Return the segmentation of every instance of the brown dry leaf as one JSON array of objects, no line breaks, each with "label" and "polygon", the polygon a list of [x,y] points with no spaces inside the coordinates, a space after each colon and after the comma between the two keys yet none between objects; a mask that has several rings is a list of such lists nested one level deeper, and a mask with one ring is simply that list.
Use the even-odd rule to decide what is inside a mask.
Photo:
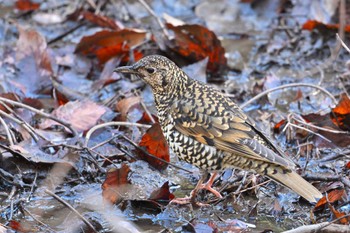
[{"label": "brown dry leaf", "polygon": [[123,26],[119,21],[118,24],[112,19],[101,15],[97,15],[91,12],[87,11],[83,11],[82,14],[83,18],[91,22],[92,23],[101,27],[106,27],[114,30],[118,30],[122,29]]},{"label": "brown dry leaf", "polygon": [[[334,203],[336,201],[340,200],[343,196],[345,194],[345,190],[343,189],[340,190],[336,189],[328,193],[328,203]],[[325,196],[323,196],[317,203],[314,208],[314,211],[320,210],[320,209],[324,208],[324,207],[327,203],[327,197]]]},{"label": "brown dry leaf", "polygon": [[131,97],[125,98],[121,100],[117,103],[116,110],[121,113],[121,120],[127,120],[127,115],[128,113],[131,109],[132,108],[139,105],[141,101],[141,97],[137,96],[133,96]]},{"label": "brown dry leaf", "polygon": [[123,196],[123,195],[127,190],[129,186],[128,173],[129,175],[130,170],[129,166],[125,164],[122,164],[122,167],[118,169],[113,168],[107,172],[107,175],[105,180],[102,185],[102,190],[103,190],[102,194],[104,199],[109,201],[109,202],[114,204],[118,203],[122,200]]},{"label": "brown dry leaf", "polygon": [[174,194],[170,193],[169,188],[169,183],[167,180],[162,186],[162,187],[152,192],[149,198],[149,200],[160,201],[169,201],[175,198]]},{"label": "brown dry leaf", "polygon": [[23,141],[17,145],[12,145],[9,149],[12,153],[20,156],[26,160],[31,162],[38,163],[52,164],[59,163],[66,164],[70,166],[74,166],[73,162],[68,161],[58,157],[57,155],[54,155],[46,153],[40,149],[37,145],[33,145],[30,139],[29,140]]},{"label": "brown dry leaf", "polygon": [[[17,101],[20,100],[19,96],[14,93],[2,93],[1,95],[0,93],[0,97],[2,97],[13,101]],[[4,105],[0,104],[0,110],[6,112],[6,113],[10,113]],[[5,104],[12,109],[14,107],[10,104]]]},{"label": "brown dry leaf", "polygon": [[333,219],[340,219],[339,222],[344,225],[348,225],[350,220],[350,217],[347,217],[341,218],[346,215],[346,213],[337,211],[332,205],[329,205],[330,210],[331,210],[334,215],[335,218]]},{"label": "brown dry leaf", "polygon": [[[145,147],[147,151],[151,154],[168,162],[170,161],[169,150],[169,148],[162,131],[159,123],[154,123],[151,128],[149,128],[143,136],[138,146]],[[159,170],[165,169],[166,168],[168,164],[151,157],[142,153],[140,153],[140,157],[144,160],[150,163],[151,165]]]},{"label": "brown dry leaf", "polygon": [[[100,118],[107,110],[107,108],[99,105],[89,100],[77,100],[79,101],[69,102],[66,104],[61,106],[52,112],[51,114],[59,119],[64,120],[69,123],[70,123],[73,128],[79,132],[85,131],[96,125],[97,122]],[[40,124],[40,128],[45,129],[51,127],[55,125],[59,125],[58,123],[50,119],[46,119]]]},{"label": "brown dry leaf", "polygon": [[341,129],[350,131],[350,100],[347,94],[345,93],[344,92],[341,96],[341,98],[337,106],[334,108],[332,110],[331,118],[334,124],[341,128]]},{"label": "brown dry leaf", "polygon": [[27,96],[39,93],[42,89],[51,85],[50,77],[53,75],[53,72],[49,55],[47,51],[47,45],[44,37],[36,31],[32,29],[25,29],[19,26],[18,25],[19,34],[19,38],[17,42],[16,59],[18,63],[16,65],[20,71],[17,80],[11,80],[10,82],[23,93]]},{"label": "brown dry leaf", "polygon": [[170,41],[168,41],[167,45],[170,49],[184,57],[193,62],[197,62],[209,57],[209,60],[207,68],[209,72],[214,73],[220,72],[227,65],[227,61],[225,55],[225,50],[222,46],[220,41],[213,32],[203,26],[195,24],[191,25],[186,25],[174,26],[168,22],[166,25],[168,29],[174,32],[175,38]]},{"label": "brown dry leaf", "polygon": [[[124,62],[128,61],[130,49],[137,46],[141,44],[145,41],[147,33],[145,31],[133,29],[125,29],[117,31],[111,31],[105,30],[95,33],[94,35],[83,37],[77,46],[75,52],[80,53],[87,56],[97,56],[100,63],[106,63],[110,58],[118,56],[122,57],[122,61]],[[142,57],[142,53],[134,49],[134,57],[136,61]]]},{"label": "brown dry leaf", "polygon": [[[315,132],[316,132],[321,135],[330,140],[330,142],[327,141],[320,137],[316,135],[314,135],[312,139],[316,148],[334,148],[335,146],[340,147],[345,147],[349,145],[350,143],[350,135],[344,134],[335,133],[327,131],[321,130],[311,129]],[[306,121],[311,123],[317,126],[322,127],[326,129],[332,130],[341,131],[341,129],[335,125],[331,118],[332,113],[324,115],[316,114],[310,114],[302,116]]]},{"label": "brown dry leaf", "polygon": [[15,4],[15,5],[18,10],[25,11],[29,11],[38,9],[40,6],[40,4],[38,3],[34,3],[29,0],[17,0]]}]

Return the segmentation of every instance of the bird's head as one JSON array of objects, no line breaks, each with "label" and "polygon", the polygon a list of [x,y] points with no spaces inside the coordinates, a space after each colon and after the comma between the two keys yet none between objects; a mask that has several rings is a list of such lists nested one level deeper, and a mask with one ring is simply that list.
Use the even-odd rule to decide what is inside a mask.
[{"label": "bird's head", "polygon": [[172,90],[174,83],[178,80],[177,76],[182,73],[182,70],[173,62],[167,58],[163,56],[157,55],[151,55],[143,58],[134,64],[130,66],[117,67],[114,71],[117,72],[129,74],[133,74],[138,76],[151,86],[152,89],[155,94],[165,94]]}]

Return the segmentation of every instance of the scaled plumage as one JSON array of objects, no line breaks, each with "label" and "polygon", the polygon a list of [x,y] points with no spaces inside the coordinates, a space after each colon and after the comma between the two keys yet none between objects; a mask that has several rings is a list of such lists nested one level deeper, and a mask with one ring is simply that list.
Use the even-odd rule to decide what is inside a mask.
[{"label": "scaled plumage", "polygon": [[157,55],[152,55],[144,58],[131,66],[117,68],[116,72],[136,74],[150,85],[154,94],[159,120],[164,134],[171,149],[183,160],[196,166],[205,171],[212,172],[223,170],[227,168],[236,168],[253,171],[266,176],[290,188],[310,202],[315,202],[323,196],[318,190],[300,176],[293,170],[295,166],[293,162],[284,156],[282,151],[276,146],[271,141],[239,107],[222,93],[211,87],[190,78],[173,62],[165,57]]}]

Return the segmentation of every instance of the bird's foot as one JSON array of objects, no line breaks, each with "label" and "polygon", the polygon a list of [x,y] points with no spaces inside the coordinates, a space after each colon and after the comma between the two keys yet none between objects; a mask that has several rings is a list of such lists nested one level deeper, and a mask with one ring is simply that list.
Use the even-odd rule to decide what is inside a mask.
[{"label": "bird's foot", "polygon": [[200,185],[202,186],[198,189],[205,189],[212,193],[214,195],[218,198],[221,199],[223,198],[221,194],[218,191],[211,187],[212,183],[211,185],[208,181],[207,183]]},{"label": "bird's foot", "polygon": [[174,198],[176,199],[171,200],[170,204],[177,204],[181,205],[190,204],[194,207],[196,208],[201,207],[207,207],[211,205],[204,203],[203,203],[196,201],[196,198],[198,189],[191,190],[190,197],[178,198]]},{"label": "bird's foot", "polygon": [[183,205],[190,204],[194,207],[207,207],[211,205],[204,203],[203,203],[196,201],[191,197],[185,197],[183,198],[176,198],[172,200],[171,200],[169,204],[174,204]]},{"label": "bird's foot", "polygon": [[213,194],[218,198],[221,199],[223,198],[221,194],[216,190],[212,188],[212,186],[214,182],[217,175],[217,172],[213,172],[215,173],[212,173],[208,181],[204,184],[198,184],[197,190],[198,188],[198,190],[203,189],[205,189],[212,193]]}]

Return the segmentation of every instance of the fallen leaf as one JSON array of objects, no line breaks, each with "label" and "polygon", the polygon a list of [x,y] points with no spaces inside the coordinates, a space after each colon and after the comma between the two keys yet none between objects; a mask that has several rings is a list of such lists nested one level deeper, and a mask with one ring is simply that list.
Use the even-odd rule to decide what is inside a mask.
[{"label": "fallen leaf", "polygon": [[323,208],[327,203],[333,203],[341,199],[345,193],[345,190],[343,189],[336,189],[327,194],[328,198],[328,202],[327,201],[327,197],[325,196],[322,197],[317,203],[314,208],[314,211],[317,211]]},{"label": "fallen leaf", "polygon": [[331,205],[329,205],[329,207],[332,212],[334,216],[334,220],[336,219],[340,219],[339,222],[344,225],[348,225],[350,220],[350,217],[343,217],[347,214],[346,213],[338,211]]},{"label": "fallen leaf", "polygon": [[105,200],[107,200],[111,203],[116,204],[120,202],[123,198],[124,193],[126,192],[130,185],[128,178],[128,173],[129,175],[130,170],[129,166],[123,163],[120,169],[113,168],[111,169],[107,172],[106,178],[102,185],[102,195]]},{"label": "fallen leaf", "polygon": [[11,83],[27,96],[39,93],[46,87],[50,86],[51,84],[50,78],[53,74],[50,57],[47,51],[47,45],[44,37],[36,31],[32,29],[25,29],[19,26],[18,25],[19,34],[19,38],[17,42],[16,59],[18,62],[16,65],[20,72],[16,79],[10,81]]},{"label": "fallen leaf", "polygon": [[279,133],[281,132],[281,128],[285,126],[286,122],[286,120],[282,119],[284,120],[282,120],[275,125],[273,129],[274,133],[278,134]]},{"label": "fallen leaf", "polygon": [[92,23],[101,27],[106,27],[114,30],[118,30],[122,29],[123,25],[120,23],[117,24],[113,19],[101,15],[97,15],[91,12],[87,11],[83,11],[82,14],[83,18],[87,20]]},{"label": "fallen leaf", "polygon": [[[143,114],[141,118],[139,118],[141,119],[137,121],[137,123],[144,124],[151,124],[153,123],[149,115],[150,114],[148,114],[145,112],[143,112]],[[155,122],[159,122],[158,117],[152,114],[152,116],[155,121]]]},{"label": "fallen leaf", "polygon": [[38,9],[40,6],[40,4],[38,3],[34,3],[29,0],[17,0],[15,4],[15,5],[18,10],[25,11],[29,11]]},{"label": "fallen leaf", "polygon": [[133,208],[138,210],[138,212],[143,211],[144,211],[148,214],[157,214],[161,213],[163,209],[164,209],[162,205],[155,201],[151,200],[130,200],[130,203]]},{"label": "fallen leaf", "polygon": [[[14,93],[1,93],[0,96],[1,97],[11,100],[15,101],[19,101],[20,99],[20,97]],[[10,113],[10,112],[4,105],[0,104],[0,110],[6,112],[6,113]],[[5,105],[11,109],[13,109],[13,106],[11,104],[7,104]]]},{"label": "fallen leaf", "polygon": [[[335,133],[323,130],[311,129],[315,132],[323,136],[329,140],[331,141],[329,142],[327,141],[317,135],[314,135],[312,139],[315,146],[315,147],[320,148],[325,148],[344,147],[348,146],[350,142],[350,135],[344,134]],[[336,125],[334,123],[331,118],[332,118],[332,113],[323,115],[317,114],[312,114],[314,113],[302,116],[306,121],[320,127],[330,130],[341,131],[341,129]]]},{"label": "fallen leaf", "polygon": [[[303,24],[302,27],[303,30],[310,30],[308,31],[318,30],[322,33],[326,33],[330,31],[334,32],[335,33],[337,32],[339,28],[339,24],[325,24],[316,20],[309,20]],[[344,29],[344,31],[349,33],[350,31],[350,25],[346,25]]]},{"label": "fallen leaf", "polygon": [[[118,56],[121,57],[123,62],[127,62],[129,59],[129,53],[131,49],[141,44],[145,41],[147,33],[144,31],[132,29],[125,29],[117,31],[110,31],[106,30],[100,31],[90,36],[83,37],[76,47],[75,52],[80,53],[87,56],[96,56],[101,64],[107,62],[110,58]],[[133,50],[133,54],[135,61],[139,60],[142,56],[142,53],[136,50]]]},{"label": "fallen leaf", "polygon": [[195,24],[191,25],[186,25],[174,26],[167,22],[166,26],[169,30],[173,31],[175,36],[174,38],[167,42],[167,45],[170,49],[184,57],[192,62],[197,62],[209,57],[209,61],[208,63],[207,70],[212,73],[216,73],[220,71],[227,66],[227,61],[225,55],[225,50],[222,46],[220,41],[213,32],[203,26]]},{"label": "fallen leaf", "polygon": [[58,156],[46,153],[40,149],[37,145],[32,144],[30,138],[29,140],[23,141],[16,145],[13,145],[8,148],[10,152],[18,156],[20,156],[26,160],[30,162],[39,163],[51,164],[60,163],[65,164],[69,166],[74,166],[73,162],[68,161],[64,159],[58,157]]},{"label": "fallen leaf", "polygon": [[121,113],[121,120],[127,120],[127,115],[130,110],[134,107],[139,105],[141,101],[141,98],[138,96],[134,96],[126,98],[125,98],[119,101],[118,102],[116,107],[117,111]]},{"label": "fallen leaf", "polygon": [[[24,233],[34,232],[31,230],[33,229],[29,229],[28,226],[26,226],[20,222],[15,220],[10,220],[9,223],[9,227],[17,232]],[[6,231],[6,232],[10,232],[8,231],[10,230]]]},{"label": "fallen leaf", "polygon": [[[85,131],[96,125],[97,122],[100,118],[107,110],[107,108],[99,105],[89,100],[79,100],[77,101],[69,102],[66,104],[61,106],[53,111],[51,114],[59,119],[63,120],[69,123],[73,128],[79,132]],[[60,125],[60,124],[50,119],[46,119],[39,125],[41,129],[45,129],[51,127],[55,125]]]},{"label": "fallen leaf", "polygon": [[[168,145],[166,141],[162,131],[159,123],[154,123],[151,128],[148,129],[144,135],[143,135],[139,144],[139,146],[144,147],[151,154],[168,162],[170,161],[169,150]],[[143,153],[140,153],[140,157],[144,160],[150,163],[151,165],[159,170],[162,170],[166,168],[168,164],[165,163],[149,156]]]},{"label": "fallen leaf", "polygon": [[162,187],[152,192],[149,198],[149,200],[160,201],[169,201],[175,198],[174,194],[170,193],[169,188],[169,183],[167,180],[162,186]]},{"label": "fallen leaf", "polygon": [[350,131],[350,100],[347,94],[345,93],[343,93],[339,102],[336,107],[332,109],[331,120],[332,118],[333,123],[339,127],[340,128],[344,130]]},{"label": "fallen leaf", "polygon": [[348,163],[347,161],[346,168],[349,169],[350,169],[350,160]]}]

